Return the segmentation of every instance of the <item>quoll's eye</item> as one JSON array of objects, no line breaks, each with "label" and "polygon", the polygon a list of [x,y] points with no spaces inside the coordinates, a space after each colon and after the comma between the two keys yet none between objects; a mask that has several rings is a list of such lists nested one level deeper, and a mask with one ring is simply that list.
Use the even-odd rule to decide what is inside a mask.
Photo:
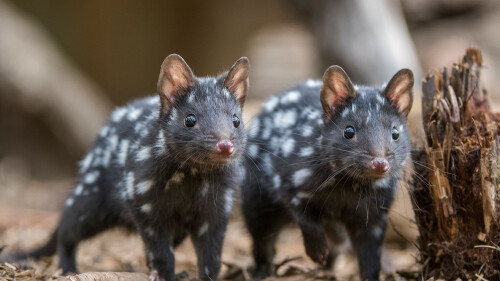
[{"label": "quoll's eye", "polygon": [[347,139],[352,139],[354,136],[355,135],[355,131],[353,127],[351,126],[347,126],[344,131],[344,137]]},{"label": "quoll's eye", "polygon": [[184,123],[186,127],[192,127],[196,124],[197,120],[195,115],[193,114],[189,114],[185,119]]},{"label": "quoll's eye", "polygon": [[394,127],[392,129],[392,139],[394,140],[398,140],[400,135],[398,130]]},{"label": "quoll's eye", "polygon": [[235,128],[238,128],[240,124],[240,119],[235,115],[233,115],[232,120],[233,124]]}]

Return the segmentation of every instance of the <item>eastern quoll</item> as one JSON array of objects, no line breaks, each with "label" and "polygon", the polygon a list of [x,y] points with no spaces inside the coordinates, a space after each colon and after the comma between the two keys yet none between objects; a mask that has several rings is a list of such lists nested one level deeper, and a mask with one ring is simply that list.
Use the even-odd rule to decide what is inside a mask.
[{"label": "eastern quoll", "polygon": [[385,230],[388,211],[393,201],[397,187],[398,175],[410,153],[410,139],[406,125],[407,117],[412,105],[413,73],[407,69],[402,69],[382,88],[353,85],[346,73],[338,66],[331,66],[325,73],[322,81],[310,80],[268,100],[264,105],[261,113],[252,121],[248,133],[247,153],[250,158],[247,164],[246,178],[243,185],[243,210],[247,226],[253,238],[253,253],[256,266],[254,273],[256,280],[272,274],[272,261],[275,253],[274,246],[280,230],[290,222],[296,221],[302,233],[306,253],[315,262],[331,270],[340,246],[348,235],[357,255],[362,280],[379,280],[381,246]]},{"label": "eastern quoll", "polygon": [[217,280],[220,269],[221,250],[235,190],[240,185],[241,163],[240,157],[245,150],[246,134],[241,121],[241,112],[248,88],[249,65],[247,58],[240,58],[229,71],[217,77],[196,78],[189,67],[180,56],[174,54],[167,57],[162,64],[158,84],[158,96],[140,99],[115,110],[95,141],[91,150],[82,161],[78,182],[74,191],[68,198],[58,227],[46,245],[28,254],[16,254],[11,258],[18,259],[29,257],[37,258],[58,253],[60,267],[65,272],[76,272],[75,253],[79,242],[112,227],[123,226],[138,230],[145,245],[148,263],[151,269],[151,279],[173,281],[175,277],[174,262],[174,248],[190,234],[197,255],[200,280]]}]

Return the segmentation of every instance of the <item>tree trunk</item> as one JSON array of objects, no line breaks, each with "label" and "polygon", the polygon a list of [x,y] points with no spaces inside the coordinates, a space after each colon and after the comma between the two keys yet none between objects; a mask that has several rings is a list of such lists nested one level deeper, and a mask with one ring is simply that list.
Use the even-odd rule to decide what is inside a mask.
[{"label": "tree trunk", "polygon": [[441,72],[432,73],[425,78],[423,84],[422,113],[426,144],[423,149],[415,150],[414,157],[416,176],[414,180],[414,206],[417,224],[420,232],[419,243],[421,254],[421,262],[425,265],[424,272],[427,276],[440,277],[450,280],[457,278],[477,278],[476,273],[492,281],[500,277],[500,242],[499,223],[500,211],[499,204],[500,189],[498,180],[499,162],[499,129],[500,114],[491,112],[486,91],[480,87],[480,72],[483,65],[481,51],[474,49],[468,49],[461,63],[454,65],[451,69],[451,75],[446,68]]}]

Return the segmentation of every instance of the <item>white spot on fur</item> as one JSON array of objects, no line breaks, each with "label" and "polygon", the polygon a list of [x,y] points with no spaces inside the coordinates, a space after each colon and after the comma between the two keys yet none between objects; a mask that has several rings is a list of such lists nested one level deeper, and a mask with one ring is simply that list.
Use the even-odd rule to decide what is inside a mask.
[{"label": "white spot on fur", "polygon": [[382,227],[378,226],[377,226],[373,228],[372,231],[373,236],[379,238],[382,236],[383,232],[383,231]]},{"label": "white spot on fur", "polygon": [[142,147],[137,153],[135,158],[136,160],[137,161],[144,161],[150,158],[151,156],[151,147],[147,146],[144,146],[146,147]]},{"label": "white spot on fur", "polygon": [[108,150],[114,151],[117,147],[119,142],[119,139],[117,135],[112,135],[112,136],[108,138]]},{"label": "white spot on fur", "polygon": [[302,147],[299,152],[299,156],[303,157],[307,157],[313,155],[314,153],[314,148],[312,147]]},{"label": "white spot on fur", "polygon": [[379,112],[380,110],[380,104],[377,103],[375,106],[376,112]]},{"label": "white spot on fur", "polygon": [[144,124],[140,122],[136,122],[135,126],[134,127],[134,131],[137,133],[139,133],[142,129],[144,125]]},{"label": "white spot on fur", "polygon": [[294,110],[290,110],[286,111],[279,111],[275,113],[274,118],[274,126],[278,128],[288,128],[291,126],[295,125],[297,117],[296,111]]},{"label": "white spot on fur", "polygon": [[91,184],[95,182],[98,178],[100,174],[100,172],[96,170],[96,171],[91,172],[86,174],[84,177],[84,183],[89,184]]},{"label": "white spot on fur", "polygon": [[67,199],[66,202],[66,206],[69,207],[73,205],[74,201],[75,200],[71,197]]},{"label": "white spot on fur", "polygon": [[131,199],[133,198],[134,186],[135,176],[133,172],[128,172],[125,179],[125,194],[124,199]]},{"label": "white spot on fur", "polygon": [[298,170],[292,175],[292,183],[297,187],[301,185],[312,175],[312,171],[310,169],[306,168]]},{"label": "white spot on fur", "polygon": [[296,91],[290,91],[281,97],[281,103],[284,104],[294,103],[298,101],[300,98],[300,92]]},{"label": "white spot on fur", "polygon": [[255,158],[258,154],[258,146],[256,144],[252,144],[247,146],[248,155],[251,157]]},{"label": "white spot on fur", "polygon": [[120,146],[120,150],[118,154],[117,159],[118,163],[123,166],[125,165],[128,153],[129,143],[130,143],[129,140],[125,139],[121,141]]},{"label": "white spot on fur", "polygon": [[291,204],[296,207],[300,204],[300,200],[298,198],[294,197],[291,201]]},{"label": "white spot on fur", "polygon": [[127,117],[127,119],[130,121],[134,121],[138,119],[141,114],[143,110],[142,108],[133,108],[128,112]]},{"label": "white spot on fur", "polygon": [[260,121],[258,118],[255,118],[251,123],[248,132],[248,136],[254,138],[252,137],[256,137],[259,131]]},{"label": "white spot on fur", "polygon": [[146,180],[137,184],[136,189],[136,193],[139,194],[144,194],[149,191],[154,183],[154,181],[152,180]]},{"label": "white spot on fur", "polygon": [[366,123],[367,125],[370,120],[371,118],[371,113],[369,110],[366,118]]},{"label": "white spot on fur", "polygon": [[192,175],[196,175],[198,173],[198,169],[194,167],[192,168],[191,169],[191,173]]},{"label": "white spot on fur", "polygon": [[283,143],[282,148],[283,156],[288,157],[293,151],[295,147],[295,139],[291,138],[289,138]]},{"label": "white spot on fur", "polygon": [[204,181],[202,186],[201,195],[204,197],[206,197],[207,194],[209,189],[209,185],[207,181]]},{"label": "white spot on fur", "polygon": [[384,188],[389,187],[388,184],[390,183],[391,179],[390,177],[386,177],[388,178],[384,178],[374,181],[374,183],[373,183],[376,188]]},{"label": "white spot on fur", "polygon": [[313,131],[314,130],[312,126],[308,125],[304,125],[302,128],[302,132],[301,135],[305,137],[308,137],[312,135]]},{"label": "white spot on fur", "polygon": [[321,111],[315,110],[313,111],[311,111],[308,115],[308,119],[311,120],[317,119],[321,117]]},{"label": "white spot on fur", "polygon": [[169,246],[169,250],[171,254],[174,254],[174,250],[172,246]]},{"label": "white spot on fur", "polygon": [[153,229],[151,227],[147,227],[145,230],[145,232],[148,236],[153,237],[155,233]]},{"label": "white spot on fur", "polygon": [[377,101],[382,105],[385,103],[385,99],[381,96],[377,94],[376,97]]},{"label": "white spot on fur", "polygon": [[235,191],[234,190],[234,189],[229,188],[227,189],[226,189],[224,197],[225,201],[225,213],[228,214],[231,212],[233,206],[234,198],[233,196]]},{"label": "white spot on fur", "polygon": [[103,126],[100,131],[99,135],[102,137],[104,137],[108,134],[109,130],[109,126],[105,125],[107,126]]},{"label": "white spot on fur", "polygon": [[344,118],[349,114],[349,108],[345,108],[341,114],[341,117]]},{"label": "white spot on fur", "polygon": [[309,87],[318,87],[322,85],[322,81],[318,80],[309,79],[306,81],[306,85]]},{"label": "white spot on fur", "polygon": [[206,275],[208,276],[209,274],[209,270],[207,266],[205,266],[204,270]]},{"label": "white spot on fur", "polygon": [[94,154],[99,155],[102,153],[102,148],[100,147],[96,147],[93,151]]},{"label": "white spot on fur", "polygon": [[177,119],[178,113],[176,108],[172,108],[170,112],[170,114],[169,118],[171,121],[175,121]]},{"label": "white spot on fur", "polygon": [[404,128],[403,129],[403,125],[400,125],[399,128],[400,135],[402,133]]},{"label": "white spot on fur", "polygon": [[152,208],[152,205],[149,203],[147,203],[143,205],[140,208],[141,212],[146,213],[146,214],[151,212]]},{"label": "white spot on fur", "polygon": [[227,99],[231,98],[231,94],[228,89],[224,88],[222,90],[223,95],[227,98],[229,98]]},{"label": "white spot on fur", "polygon": [[75,188],[74,194],[77,196],[81,195],[83,190],[83,186],[84,185],[80,184]]},{"label": "white spot on fur", "polygon": [[352,104],[351,109],[353,113],[356,113],[356,108],[357,110],[356,104]]},{"label": "white spot on fur", "polygon": [[264,129],[261,136],[262,138],[262,139],[266,140],[270,138],[272,131],[273,128],[271,119],[267,118],[264,122]]},{"label": "white spot on fur", "polygon": [[160,99],[159,96],[151,96],[153,97],[149,97],[147,101],[148,104],[152,105],[156,105],[160,103]]},{"label": "white spot on fur", "polygon": [[277,104],[278,104],[279,100],[279,98],[275,96],[272,96],[268,101],[264,103],[264,108],[269,112],[273,111]]},{"label": "white spot on fur", "polygon": [[301,199],[307,199],[311,197],[311,194],[309,193],[304,192],[300,191],[302,192],[298,192],[296,196],[296,198]]},{"label": "white spot on fur", "polygon": [[111,116],[111,120],[114,122],[119,122],[127,112],[127,109],[123,107],[121,108],[119,108],[114,111]]},{"label": "white spot on fur", "polygon": [[205,222],[200,228],[198,232],[198,236],[201,236],[205,234],[208,230],[209,226],[208,222]]},{"label": "white spot on fur", "polygon": [[102,166],[104,167],[108,167],[111,160],[112,152],[111,150],[106,150],[103,155],[101,161]]},{"label": "white spot on fur", "polygon": [[93,155],[92,153],[88,153],[84,159],[80,162],[81,169],[80,170],[82,173],[86,171],[89,167],[93,159]]},{"label": "white spot on fur", "polygon": [[157,139],[155,144],[157,156],[159,156],[165,154],[166,150],[166,144],[165,135],[163,131],[164,130],[160,130],[158,134]]},{"label": "white spot on fur", "polygon": [[272,181],[273,181],[273,185],[274,189],[279,189],[281,185],[281,178],[277,173],[275,176],[274,174]]},{"label": "white spot on fur", "polygon": [[175,183],[179,183],[183,180],[184,176],[184,173],[180,172],[175,172],[177,173],[174,173],[170,180],[171,182]]},{"label": "white spot on fur", "polygon": [[193,103],[195,99],[195,95],[194,93],[190,93],[188,96],[188,100],[187,98],[188,103]]}]

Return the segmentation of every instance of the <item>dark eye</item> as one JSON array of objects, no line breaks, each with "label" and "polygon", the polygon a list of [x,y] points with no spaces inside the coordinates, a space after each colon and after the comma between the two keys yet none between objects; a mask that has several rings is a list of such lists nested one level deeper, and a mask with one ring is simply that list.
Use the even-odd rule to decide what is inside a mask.
[{"label": "dark eye", "polygon": [[347,126],[344,131],[344,137],[347,139],[352,139],[354,136],[355,135],[355,131],[353,127],[351,126]]},{"label": "dark eye", "polygon": [[190,114],[186,117],[184,122],[186,127],[192,127],[196,124],[197,120],[195,115],[194,114]]},{"label": "dark eye", "polygon": [[392,133],[392,139],[394,140],[398,140],[400,135],[398,130],[394,127],[393,126]]},{"label": "dark eye", "polygon": [[234,127],[237,128],[240,124],[240,119],[235,115],[233,115],[232,120]]}]

